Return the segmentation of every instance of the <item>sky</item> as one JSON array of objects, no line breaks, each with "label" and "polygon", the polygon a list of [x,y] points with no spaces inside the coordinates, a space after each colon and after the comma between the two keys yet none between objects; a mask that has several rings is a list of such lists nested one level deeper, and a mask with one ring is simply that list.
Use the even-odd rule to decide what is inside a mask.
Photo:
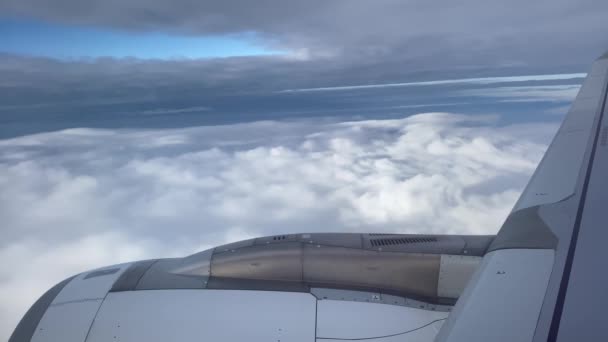
[{"label": "sky", "polygon": [[148,258],[182,256],[221,244],[257,236],[302,232],[387,232],[443,234],[495,234],[527,182],[578,91],[592,61],[608,49],[607,2],[590,0],[512,1],[502,3],[474,0],[453,2],[386,0],[275,1],[111,0],[5,0],[0,3],[0,189],[0,257],[11,261],[0,264],[0,340],[6,339],[29,306],[48,288],[73,274],[104,265]]},{"label": "sky", "polygon": [[269,55],[282,53],[280,51],[257,45],[253,42],[254,35],[245,32],[240,34],[228,34],[208,36],[186,36],[155,31],[142,33],[126,32],[114,29],[107,29],[83,26],[74,26],[30,19],[5,17],[0,20],[0,31],[3,35],[3,43],[0,51],[15,54],[63,59],[110,57],[120,58],[131,57],[163,59],[170,58],[178,59],[211,58],[238,56]]}]

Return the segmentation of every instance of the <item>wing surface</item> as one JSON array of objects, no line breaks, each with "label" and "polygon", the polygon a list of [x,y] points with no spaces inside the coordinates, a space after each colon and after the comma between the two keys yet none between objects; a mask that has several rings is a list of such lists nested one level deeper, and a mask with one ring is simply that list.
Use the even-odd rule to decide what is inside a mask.
[{"label": "wing surface", "polygon": [[482,264],[465,290],[439,335],[437,341],[551,341],[596,340],[608,341],[608,331],[604,325],[604,308],[608,306],[608,273],[603,271],[608,256],[608,126],[605,117],[606,106],[608,53],[595,61],[567,115],[531,179],[485,255]]}]

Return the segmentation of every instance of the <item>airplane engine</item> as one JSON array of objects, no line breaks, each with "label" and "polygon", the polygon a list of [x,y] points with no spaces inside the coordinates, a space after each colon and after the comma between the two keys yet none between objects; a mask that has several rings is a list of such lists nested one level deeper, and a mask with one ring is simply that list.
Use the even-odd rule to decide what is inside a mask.
[{"label": "airplane engine", "polygon": [[45,341],[77,342],[256,341],[334,341],[357,340],[392,341],[433,341],[455,302],[467,284],[494,236],[460,236],[322,233],[283,235],[252,239],[221,246],[182,258],[146,260],[104,267],[77,275],[61,282],[44,294],[28,311],[8,342]]}]

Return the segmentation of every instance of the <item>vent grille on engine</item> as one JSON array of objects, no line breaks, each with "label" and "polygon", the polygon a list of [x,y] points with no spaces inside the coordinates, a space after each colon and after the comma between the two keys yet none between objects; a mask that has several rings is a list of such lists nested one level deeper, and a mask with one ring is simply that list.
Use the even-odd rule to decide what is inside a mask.
[{"label": "vent grille on engine", "polygon": [[426,243],[437,242],[437,238],[433,237],[409,237],[407,238],[391,238],[371,239],[370,241],[372,246],[375,247],[388,246],[408,244],[421,243]]}]

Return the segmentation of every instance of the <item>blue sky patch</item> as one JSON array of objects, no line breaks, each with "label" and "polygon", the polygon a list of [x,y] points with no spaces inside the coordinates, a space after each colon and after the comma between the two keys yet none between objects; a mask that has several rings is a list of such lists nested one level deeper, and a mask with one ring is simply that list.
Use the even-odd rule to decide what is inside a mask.
[{"label": "blue sky patch", "polygon": [[256,41],[254,35],[248,34],[193,36],[183,36],[151,32],[133,32],[55,24],[28,19],[0,18],[0,32],[2,32],[2,43],[0,47],[0,52],[15,54],[59,58],[64,59],[86,57],[135,57],[145,59],[213,58],[222,57],[266,55],[278,54],[282,52],[262,46]]}]

